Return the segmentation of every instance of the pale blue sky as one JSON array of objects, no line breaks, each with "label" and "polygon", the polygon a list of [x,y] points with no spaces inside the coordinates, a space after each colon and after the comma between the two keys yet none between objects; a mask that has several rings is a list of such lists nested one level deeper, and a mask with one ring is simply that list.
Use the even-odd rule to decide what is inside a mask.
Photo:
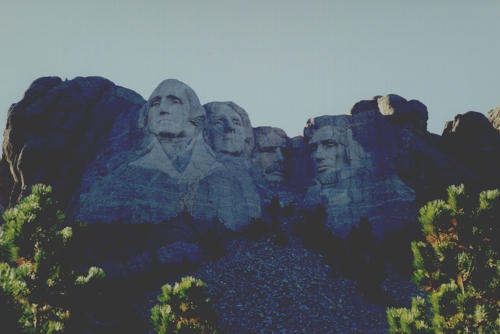
[{"label": "pale blue sky", "polygon": [[227,0],[173,1],[52,0],[38,1],[0,0],[0,121],[3,129],[9,104],[19,101],[32,81],[41,76],[56,76],[71,79],[77,76],[102,76],[121,86],[134,90],[147,99],[158,83],[167,78],[176,78],[190,85],[198,95],[202,103],[232,100],[249,112],[253,127],[265,125],[281,127],[292,137],[301,134],[306,120],[313,116],[346,114],[355,102],[375,95],[396,94],[423,102],[429,109],[429,131],[441,134],[444,123],[458,114],[472,110],[486,113],[500,104],[500,0],[467,1],[453,0],[426,1],[378,0],[355,1],[273,0],[231,1]]}]

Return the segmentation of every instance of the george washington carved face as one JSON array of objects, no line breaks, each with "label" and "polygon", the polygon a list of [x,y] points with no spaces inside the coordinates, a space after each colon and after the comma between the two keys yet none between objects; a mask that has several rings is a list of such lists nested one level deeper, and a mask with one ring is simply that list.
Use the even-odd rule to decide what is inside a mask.
[{"label": "george washington carved face", "polygon": [[147,115],[147,126],[149,131],[158,137],[177,138],[193,138],[199,131],[198,126],[204,118],[205,114],[194,92],[190,87],[177,80],[170,79],[162,82],[153,92],[147,103],[148,114]]}]

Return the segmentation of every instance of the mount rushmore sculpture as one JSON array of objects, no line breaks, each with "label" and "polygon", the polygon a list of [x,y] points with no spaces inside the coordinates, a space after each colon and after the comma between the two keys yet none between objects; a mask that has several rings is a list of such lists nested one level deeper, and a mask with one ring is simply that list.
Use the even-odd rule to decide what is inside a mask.
[{"label": "mount rushmore sculpture", "polygon": [[[499,183],[497,179],[484,180],[453,147],[455,140],[460,140],[460,129],[467,129],[467,123],[455,126],[447,125],[449,135],[441,137],[427,132],[428,109],[422,103],[395,95],[379,96],[356,103],[347,115],[313,117],[307,121],[302,135],[290,139],[282,129],[267,126],[252,128],[249,114],[234,102],[210,102],[202,106],[194,90],[178,80],[170,79],[161,82],[146,102],[136,93],[99,77],[76,78],[69,81],[47,76],[34,81],[21,101],[10,108],[3,143],[1,202],[4,208],[15,205],[35,183],[53,184],[55,196],[69,219],[86,220],[90,224],[109,224],[123,226],[146,224],[159,235],[165,235],[156,250],[131,255],[130,263],[147,262],[156,257],[168,257],[169,252],[180,248],[187,249],[194,243],[179,223],[165,232],[162,226],[187,213],[202,231],[204,224],[219,224],[229,231],[241,232],[252,219],[263,217],[272,198],[277,196],[283,205],[291,203],[299,210],[313,210],[322,203],[328,215],[327,227],[344,238],[361,217],[368,217],[377,236],[416,220],[419,206],[431,199],[438,198],[449,184],[465,183],[478,189]],[[500,152],[500,136],[491,124],[496,121],[475,115],[482,136],[488,135],[488,142],[494,152]],[[494,169],[498,162],[488,155]]]}]

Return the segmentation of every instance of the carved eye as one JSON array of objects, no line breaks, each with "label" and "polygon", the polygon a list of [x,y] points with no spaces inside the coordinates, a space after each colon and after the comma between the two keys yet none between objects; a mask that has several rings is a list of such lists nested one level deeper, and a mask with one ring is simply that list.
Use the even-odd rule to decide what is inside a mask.
[{"label": "carved eye", "polygon": [[215,121],[215,125],[219,126],[223,126],[223,122],[224,123],[222,119],[219,119]]},{"label": "carved eye", "polygon": [[326,147],[324,148],[331,149],[335,148],[336,145],[333,143],[328,143],[324,146]]},{"label": "carved eye", "polygon": [[169,95],[168,97],[167,95],[167,99],[173,104],[181,104],[182,106],[182,100],[177,97],[173,95]]},{"label": "carved eye", "polygon": [[150,105],[150,107],[158,107],[160,104],[159,100],[154,100],[156,101],[152,101]]},{"label": "carved eye", "polygon": [[275,151],[274,147],[270,146],[271,147],[266,147],[262,148],[262,152],[269,153],[273,153]]},{"label": "carved eye", "polygon": [[316,151],[318,147],[318,145],[316,144],[311,144],[308,146],[308,150],[311,152]]},{"label": "carved eye", "polygon": [[241,122],[237,120],[233,120],[233,124],[236,126],[241,126]]}]

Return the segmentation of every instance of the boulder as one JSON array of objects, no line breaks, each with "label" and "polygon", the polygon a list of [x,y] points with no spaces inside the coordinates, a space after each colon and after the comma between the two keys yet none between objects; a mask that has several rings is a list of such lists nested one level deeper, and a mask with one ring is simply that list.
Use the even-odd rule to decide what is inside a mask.
[{"label": "boulder", "polygon": [[500,134],[484,114],[478,112],[470,111],[466,113],[457,115],[454,120],[446,123],[442,136],[441,145],[443,152],[454,158],[475,173],[481,181],[480,188],[486,188],[491,189],[500,187]]},{"label": "boulder", "polygon": [[9,198],[4,198],[3,206],[11,206],[16,204],[20,198],[30,190],[31,185],[38,183],[52,184],[54,188],[54,195],[64,208],[77,188],[82,175],[89,164],[93,161],[107,139],[117,117],[131,108],[140,106],[145,102],[139,95],[132,91],[115,85],[108,80],[98,77],[76,78],[70,81],[64,81],[55,77],[48,77],[35,80],[27,90],[23,99],[9,110],[3,145],[3,160],[8,164],[10,172],[9,191]]},{"label": "boulder", "polygon": [[413,131],[418,134],[422,135],[426,133],[427,129],[428,113],[427,108],[424,104],[417,100],[410,100],[409,103],[412,111],[413,117]]},{"label": "boulder", "polygon": [[377,99],[378,109],[382,115],[391,115],[396,122],[403,124],[407,124],[413,122],[411,106],[406,99],[398,95],[394,94],[390,94],[385,96],[384,96]]},{"label": "boulder", "polygon": [[376,100],[364,100],[360,101],[355,104],[354,105],[349,112],[350,115],[356,115],[367,111],[374,110],[378,110],[378,105]]},{"label": "boulder", "polygon": [[500,104],[498,107],[492,110],[488,113],[488,119],[492,124],[494,128],[498,131],[500,131]]}]

